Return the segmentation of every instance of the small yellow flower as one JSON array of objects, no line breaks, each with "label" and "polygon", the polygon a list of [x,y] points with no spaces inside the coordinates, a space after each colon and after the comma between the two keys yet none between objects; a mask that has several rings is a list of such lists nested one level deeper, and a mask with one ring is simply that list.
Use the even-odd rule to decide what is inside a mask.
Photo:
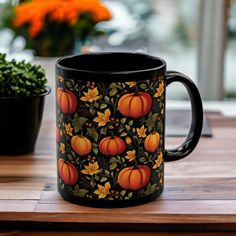
[{"label": "small yellow flower", "polygon": [[155,159],[155,165],[154,163],[153,169],[157,169],[161,164],[163,160],[163,156],[162,151],[157,157],[156,161]]},{"label": "small yellow flower", "polygon": [[85,91],[84,94],[86,96],[83,96],[80,98],[81,100],[86,102],[89,101],[87,102],[92,102],[97,100],[101,97],[98,96],[99,94],[97,87],[93,88],[95,89],[88,89],[88,90],[87,94]]},{"label": "small yellow flower", "polygon": [[82,174],[89,175],[93,175],[99,173],[99,166],[97,161],[93,163],[89,163],[89,165],[87,166],[85,165],[84,167],[86,168],[80,172],[84,173]]},{"label": "small yellow flower", "polygon": [[143,124],[142,127],[138,128],[137,129],[137,133],[139,137],[144,137],[142,138],[146,137],[146,130],[147,130],[144,126]]},{"label": "small yellow flower", "polygon": [[92,120],[95,122],[97,122],[99,127],[101,126],[105,126],[107,122],[111,121],[110,120],[110,117],[111,113],[109,109],[106,109],[104,113],[98,112],[97,113],[98,116]]},{"label": "small yellow flower", "polygon": [[70,122],[69,124],[65,124],[65,129],[67,134],[71,136],[73,136],[72,132],[73,130],[73,126],[72,128]]},{"label": "small yellow flower", "polygon": [[155,97],[159,97],[163,94],[164,90],[164,82],[162,81],[159,85],[159,86],[156,90],[156,92],[154,96]]},{"label": "small yellow flower", "polygon": [[104,186],[103,186],[99,184],[98,185],[98,189],[93,192],[97,195],[98,195],[98,197],[99,199],[104,198],[109,194],[110,194],[110,191],[109,191],[111,187],[110,183],[108,182],[106,182]]},{"label": "small yellow flower", "polygon": [[59,82],[63,82],[64,80],[65,79],[61,76],[59,76],[57,77]]},{"label": "small yellow flower", "polygon": [[137,82],[136,81],[133,81],[129,82],[124,82],[128,85],[129,85],[130,88],[136,86]]},{"label": "small yellow flower", "polygon": [[130,161],[128,162],[130,162],[136,159],[136,150],[131,150],[133,151],[129,151],[125,152],[128,154],[124,157]]},{"label": "small yellow flower", "polygon": [[128,144],[128,145],[132,143],[132,139],[128,136],[126,138],[126,144]]},{"label": "small yellow flower", "polygon": [[60,151],[63,153],[65,153],[65,144],[64,143],[60,143]]}]

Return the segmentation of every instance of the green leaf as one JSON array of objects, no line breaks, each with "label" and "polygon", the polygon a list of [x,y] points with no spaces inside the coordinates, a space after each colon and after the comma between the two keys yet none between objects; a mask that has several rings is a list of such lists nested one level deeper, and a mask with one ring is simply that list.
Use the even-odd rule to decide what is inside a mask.
[{"label": "green leaf", "polygon": [[104,127],[100,129],[100,134],[106,135],[107,133],[107,127]]},{"label": "green leaf", "polygon": [[115,162],[111,163],[111,165],[109,167],[110,170],[114,170],[117,166],[117,164],[118,163]]},{"label": "green leaf", "polygon": [[107,104],[101,104],[100,109],[103,109],[107,107]]},{"label": "green leaf", "polygon": [[117,89],[115,88],[113,88],[109,93],[110,96],[114,96],[117,92]]},{"label": "green leaf", "polygon": [[93,116],[96,111],[94,109],[90,109],[89,111]]},{"label": "green leaf", "polygon": [[100,182],[104,182],[107,181],[107,177],[102,177],[100,180]]},{"label": "green leaf", "polygon": [[94,104],[94,107],[99,108],[99,105],[96,101]]},{"label": "green leaf", "polygon": [[128,124],[131,126],[132,126],[133,122],[133,120],[130,120]]},{"label": "green leaf", "polygon": [[109,102],[110,100],[111,99],[107,96],[104,97],[105,102]]},{"label": "green leaf", "polygon": [[162,134],[163,130],[163,124],[161,120],[159,123],[158,121],[158,126],[157,128]]},{"label": "green leaf", "polygon": [[80,129],[81,131],[82,127],[79,121],[79,118],[77,113],[75,113],[73,121],[74,128],[74,132],[77,133]]},{"label": "green leaf", "polygon": [[143,83],[138,86],[143,89],[147,89],[147,88],[146,84]]},{"label": "green leaf", "polygon": [[121,83],[120,85],[117,83],[111,83],[109,87],[111,89],[117,88],[121,89]]},{"label": "green leaf", "polygon": [[98,144],[93,142],[92,145],[94,147],[98,147]]},{"label": "green leaf", "polygon": [[93,138],[96,143],[98,140],[98,134],[95,128],[93,126],[92,128],[88,128],[87,131],[88,135],[92,138]]},{"label": "green leaf", "polygon": [[110,176],[110,172],[107,170],[104,171],[106,176],[109,177]]},{"label": "green leaf", "polygon": [[128,195],[129,198],[131,198],[133,194],[133,192],[130,192]]},{"label": "green leaf", "polygon": [[72,87],[71,83],[67,81],[66,84],[67,87],[70,88]]},{"label": "green leaf", "polygon": [[144,152],[145,156],[148,157],[149,155],[149,153],[148,152]]},{"label": "green leaf", "polygon": [[79,117],[78,120],[81,126],[82,126],[86,123],[88,119],[85,117]]},{"label": "green leaf", "polygon": [[152,117],[153,121],[155,122],[157,120],[158,114],[156,113],[154,113]]},{"label": "green leaf", "polygon": [[118,131],[121,133],[123,130],[123,128],[121,126]]},{"label": "green leaf", "polygon": [[135,133],[135,128],[134,129],[133,127],[132,132]]},{"label": "green leaf", "polygon": [[114,129],[114,126],[112,125],[108,125],[109,130],[110,129]]},{"label": "green leaf", "polygon": [[122,118],[121,121],[122,125],[123,124],[126,122],[127,118]]},{"label": "green leaf", "polygon": [[130,126],[129,125],[125,125],[125,128],[128,130],[130,130]]},{"label": "green leaf", "polygon": [[148,131],[150,132],[152,129],[154,125],[153,117],[152,112],[150,112],[148,118],[146,122],[147,123]]},{"label": "green leaf", "polygon": [[145,157],[140,157],[139,160],[142,164],[143,163],[146,161]]},{"label": "green leaf", "polygon": [[88,192],[88,190],[84,189],[79,189],[75,191],[74,190],[74,195],[81,197],[85,197],[85,196]]},{"label": "green leaf", "polygon": [[145,197],[146,196],[153,193],[156,189],[157,185],[157,184],[150,185],[152,184],[150,183],[149,183],[145,192],[144,193]]},{"label": "green leaf", "polygon": [[151,184],[151,189],[150,190],[152,194],[156,189],[157,185],[157,184],[156,183],[152,185]]},{"label": "green leaf", "polygon": [[67,158],[70,160],[74,160],[74,158],[71,154],[67,154]]},{"label": "green leaf", "polygon": [[126,195],[126,190],[122,190],[120,193],[120,195],[124,197],[125,193]]},{"label": "green leaf", "polygon": [[127,136],[127,133],[126,132],[122,132],[120,136],[123,137]]},{"label": "green leaf", "polygon": [[98,148],[97,147],[93,147],[93,151],[96,156],[98,153]]},{"label": "green leaf", "polygon": [[96,184],[92,179],[90,182],[90,184],[93,188],[97,185]]}]

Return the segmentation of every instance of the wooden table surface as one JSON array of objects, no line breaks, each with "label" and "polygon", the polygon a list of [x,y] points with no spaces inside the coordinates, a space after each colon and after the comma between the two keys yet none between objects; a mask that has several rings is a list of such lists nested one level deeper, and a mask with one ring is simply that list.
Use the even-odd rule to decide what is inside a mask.
[{"label": "wooden table surface", "polygon": [[[192,154],[187,158],[177,162],[165,164],[165,190],[161,197],[154,201],[140,206],[115,209],[103,209],[86,207],[72,204],[63,200],[57,192],[56,181],[56,159],[54,135],[55,131],[53,119],[44,119],[36,148],[35,153],[23,156],[0,156],[0,235],[10,235],[7,230],[20,231],[48,230],[97,231],[193,231],[236,231],[236,118],[224,118],[219,115],[208,115],[213,132],[213,138],[201,138],[200,143]],[[167,143],[172,146],[181,143],[182,138],[168,138]],[[219,235],[236,235],[232,232]],[[200,235],[218,235],[214,233],[208,233]],[[173,235],[167,233],[157,235]],[[18,235],[31,235],[26,233]],[[91,235],[85,233],[81,235]]]}]

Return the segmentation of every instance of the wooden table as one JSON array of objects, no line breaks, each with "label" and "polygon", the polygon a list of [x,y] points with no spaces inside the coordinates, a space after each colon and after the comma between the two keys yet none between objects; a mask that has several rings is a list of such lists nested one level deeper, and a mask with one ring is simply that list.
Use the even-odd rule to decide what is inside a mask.
[{"label": "wooden table", "polygon": [[[236,235],[236,118],[225,118],[219,115],[208,115],[213,131],[213,138],[202,138],[196,150],[186,159],[176,162],[165,164],[165,189],[163,195],[155,201],[140,206],[117,209],[103,209],[80,206],[69,203],[61,198],[56,189],[56,159],[54,133],[55,135],[54,121],[50,119],[44,119],[35,153],[23,156],[0,156],[0,235],[55,235],[55,231],[62,231],[56,235],[78,235],[75,231],[85,231],[78,234],[81,235],[95,235],[89,231],[123,231],[118,235],[146,235],[148,231],[150,235]],[[181,143],[181,138],[167,138],[169,146]],[[119,234],[101,232],[96,235],[117,235]],[[209,231],[201,234],[197,231]],[[72,231],[67,234],[63,231]],[[178,231],[190,231],[184,233]],[[38,233],[34,231],[44,231]]]}]

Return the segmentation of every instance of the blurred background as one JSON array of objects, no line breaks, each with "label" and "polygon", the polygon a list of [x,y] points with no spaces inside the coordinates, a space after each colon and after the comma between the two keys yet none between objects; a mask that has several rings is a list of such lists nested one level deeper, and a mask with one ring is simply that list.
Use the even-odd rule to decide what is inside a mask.
[{"label": "blurred background", "polygon": [[[168,65],[168,69],[180,71],[188,76],[198,85],[203,99],[207,101],[210,100],[218,101],[223,100],[228,100],[232,101],[236,100],[236,0],[126,0],[105,0],[103,1],[112,13],[113,18],[110,21],[98,23],[100,28],[107,32],[105,36],[93,39],[91,44],[89,50],[94,51],[138,51],[147,53],[164,58]],[[12,30],[7,28],[0,28],[0,52],[6,52],[9,58],[25,59],[29,61],[34,61],[49,66],[49,59],[34,57],[31,50],[24,50],[25,43],[24,38],[20,37],[14,38],[14,34]],[[185,89],[177,85],[168,87],[168,99],[186,100],[187,96]],[[0,18],[4,10],[3,5],[6,4],[6,0],[0,0]],[[54,78],[53,72],[54,66],[48,76]],[[13,0],[10,4],[17,4],[17,0]]]}]

